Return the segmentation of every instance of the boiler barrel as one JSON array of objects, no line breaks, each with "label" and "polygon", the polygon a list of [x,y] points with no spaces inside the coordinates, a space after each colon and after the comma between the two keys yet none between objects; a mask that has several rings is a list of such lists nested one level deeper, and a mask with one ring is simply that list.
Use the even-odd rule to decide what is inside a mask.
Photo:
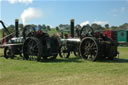
[{"label": "boiler barrel", "polygon": [[76,43],[80,43],[80,39],[78,38],[79,39],[75,38],[77,39],[71,38],[67,39],[61,39],[61,42],[64,44],[68,43],[69,45],[69,43],[72,44]]}]

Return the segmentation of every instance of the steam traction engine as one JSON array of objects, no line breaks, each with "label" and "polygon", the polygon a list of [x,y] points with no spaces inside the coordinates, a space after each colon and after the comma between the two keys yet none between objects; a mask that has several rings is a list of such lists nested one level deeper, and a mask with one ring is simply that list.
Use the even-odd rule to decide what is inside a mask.
[{"label": "steam traction engine", "polygon": [[102,36],[104,35],[101,33],[95,33],[91,27],[89,26],[84,26],[82,29],[80,35],[81,33],[81,41],[82,39],[80,46],[80,50],[79,48],[81,56],[85,59],[88,59],[94,61],[100,59],[113,59],[117,56],[118,52],[117,49],[118,43],[114,41],[106,36]]},{"label": "steam traction engine", "polygon": [[16,19],[15,22],[15,32],[11,33],[9,31],[4,24],[4,22],[0,20],[0,22],[2,25],[4,29],[3,30],[3,38],[1,39],[2,43],[2,45],[0,45],[0,47],[3,47],[4,49],[4,57],[7,58],[14,58],[16,54],[17,55],[23,56],[22,55],[22,51],[23,41],[23,37],[19,36],[18,25],[18,19]]},{"label": "steam traction engine", "polygon": [[57,57],[59,49],[59,42],[58,38],[54,35],[50,37],[48,34],[48,33],[45,32],[43,28],[39,27],[32,27],[28,25],[26,26],[25,26],[23,31],[23,35],[25,42],[24,40],[23,50],[24,58],[27,59],[31,59],[36,58],[38,62],[39,61],[42,59],[46,59],[44,60],[51,59],[55,59]]},{"label": "steam traction engine", "polygon": [[117,47],[118,46],[117,42],[114,41],[106,36],[103,36],[102,33],[98,33],[94,32],[93,28],[88,25],[82,27],[82,28],[80,31],[80,38],[74,38],[74,20],[71,20],[71,38],[65,39],[61,39],[62,43],[61,48],[60,47],[59,39],[54,35],[50,37],[43,29],[43,28],[38,26],[34,26],[28,25],[23,28],[23,32],[21,32],[21,36],[19,36],[18,24],[18,20],[16,20],[15,24],[16,32],[11,34],[7,29],[2,21],[0,21],[0,22],[3,26],[7,34],[7,36],[2,39],[7,39],[7,43],[1,46],[5,47],[4,52],[4,57],[7,58],[11,57],[12,58],[16,55],[18,54],[22,56],[22,55],[24,56],[23,58],[28,60],[29,59],[33,59],[39,61],[42,59],[54,59],[57,57],[58,53],[62,55],[61,56],[69,57],[71,51],[74,51],[76,54],[77,55],[81,56],[84,59],[94,61],[101,59],[114,59],[117,55],[118,54]]},{"label": "steam traction engine", "polygon": [[117,56],[118,52],[117,49],[118,43],[114,41],[106,36],[102,36],[104,35],[101,33],[94,32],[93,28],[90,26],[89,25],[83,26],[81,30],[80,31],[80,38],[78,39],[74,38],[74,20],[71,20],[71,38],[66,39],[62,39],[63,42],[65,42],[65,49],[59,49],[62,51],[59,51],[64,53],[60,53],[67,56],[67,58],[70,54],[70,49],[76,50],[78,55],[82,57],[83,59],[88,60],[95,61],[101,59],[113,59]]},{"label": "steam traction engine", "polygon": [[4,57],[7,58],[13,58],[16,56],[14,55],[19,55],[23,57],[23,59],[30,60],[35,60],[40,61],[42,59],[46,59],[44,60],[51,59],[55,59],[57,57],[59,49],[59,42],[58,38],[54,35],[50,37],[43,29],[45,28],[38,26],[36,26],[28,25],[24,27],[22,31],[19,31],[18,28],[18,20],[16,20],[15,25],[16,30],[14,31],[17,31],[11,34],[5,26],[3,22],[1,21],[0,21],[4,28],[4,30],[7,34],[7,36],[2,39],[9,39],[7,40],[6,40],[6,44],[1,45],[1,47],[4,47]]}]

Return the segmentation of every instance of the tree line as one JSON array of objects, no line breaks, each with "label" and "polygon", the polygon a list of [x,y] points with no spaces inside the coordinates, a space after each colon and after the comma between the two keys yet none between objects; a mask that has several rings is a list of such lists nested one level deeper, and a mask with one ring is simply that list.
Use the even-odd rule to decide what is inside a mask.
[{"label": "tree line", "polygon": [[105,24],[104,26],[99,25],[94,23],[94,24],[91,25],[91,27],[95,30],[107,30],[105,29],[110,30],[116,30],[114,31],[123,30],[128,30],[128,23],[125,23],[119,26],[110,26],[109,24]]},{"label": "tree line", "polygon": [[[48,25],[43,25],[45,24],[40,25],[36,25],[32,24],[31,23],[30,28],[33,27],[37,28],[36,27],[43,29],[47,31],[50,31],[51,29],[52,28]],[[7,28],[10,33],[16,32],[15,31],[15,25],[9,25]],[[18,27],[19,25],[19,30],[22,31],[24,27],[23,24],[19,24]],[[3,27],[1,30],[0,28],[0,31],[2,31]]]},{"label": "tree line", "polygon": [[[108,30],[112,30],[116,31],[121,30],[128,30],[128,23],[125,23],[119,26],[110,26],[109,24],[105,24],[104,26],[94,23],[94,24],[89,25],[95,30],[99,31]],[[70,29],[70,25],[66,24],[60,24],[60,25],[56,27],[57,32],[58,31]],[[81,29],[82,28],[79,24],[74,27],[77,28]]]},{"label": "tree line", "polygon": [[[95,23],[90,26],[95,30],[101,31],[106,30],[116,30],[114,31],[118,30],[116,31],[121,30],[128,30],[128,23],[125,23],[119,26],[111,26],[108,24],[106,24],[103,26]],[[50,31],[51,29],[52,28],[48,25],[43,25],[45,24],[40,25],[36,25],[32,24],[29,26],[33,27],[37,27],[42,28],[45,30]],[[10,33],[15,32],[15,26],[14,25],[10,25],[6,28],[8,29]],[[19,29],[22,30],[23,30],[23,26],[24,28],[23,24],[19,24]],[[58,26],[57,28],[54,29],[59,30]],[[75,25],[79,27],[81,26],[79,25]],[[62,25],[61,23],[60,26]],[[69,24],[69,26],[70,26],[70,25]],[[1,28],[1,30],[2,30],[2,29]]]}]

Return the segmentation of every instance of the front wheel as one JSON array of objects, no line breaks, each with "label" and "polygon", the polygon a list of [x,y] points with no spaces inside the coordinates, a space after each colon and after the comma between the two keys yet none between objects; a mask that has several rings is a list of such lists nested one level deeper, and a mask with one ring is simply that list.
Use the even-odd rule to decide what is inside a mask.
[{"label": "front wheel", "polygon": [[14,56],[10,48],[9,47],[5,47],[4,52],[4,56],[6,59],[11,58],[12,58],[13,60]]},{"label": "front wheel", "polygon": [[11,53],[11,52],[9,48],[10,47],[5,47],[4,52],[4,56],[7,60],[8,59]]},{"label": "front wheel", "polygon": [[62,58],[69,58],[70,54],[70,51],[66,45],[62,45],[59,50],[59,56]]}]

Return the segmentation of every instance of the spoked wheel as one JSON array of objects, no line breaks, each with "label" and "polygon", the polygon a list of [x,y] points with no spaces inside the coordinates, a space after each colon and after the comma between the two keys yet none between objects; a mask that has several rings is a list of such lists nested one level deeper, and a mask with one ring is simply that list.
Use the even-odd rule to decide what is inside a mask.
[{"label": "spoked wheel", "polygon": [[29,60],[27,59],[31,60],[35,60],[40,61],[41,60],[42,52],[42,45],[39,40],[39,39],[32,37],[28,38],[25,42],[23,47],[23,51],[24,59]]},{"label": "spoked wheel", "polygon": [[82,39],[86,37],[93,36],[94,32],[93,28],[88,25],[84,26],[83,26],[80,32],[80,38]]},{"label": "spoked wheel", "polygon": [[11,54],[9,47],[5,47],[4,52],[4,56],[7,60],[10,56]]},{"label": "spoked wheel", "polygon": [[12,54],[10,47],[9,49],[9,47],[5,47],[4,52],[4,56],[6,59],[10,58],[14,58],[13,52]]},{"label": "spoked wheel", "polygon": [[96,61],[97,57],[98,59],[99,54],[99,50],[98,43],[94,38],[87,37],[83,39],[80,45],[80,50],[81,56],[85,59],[91,60],[92,61]]},{"label": "spoked wheel", "polygon": [[68,49],[66,45],[62,45],[60,48],[59,52],[59,56],[63,58],[69,58],[70,54],[70,50]]}]

